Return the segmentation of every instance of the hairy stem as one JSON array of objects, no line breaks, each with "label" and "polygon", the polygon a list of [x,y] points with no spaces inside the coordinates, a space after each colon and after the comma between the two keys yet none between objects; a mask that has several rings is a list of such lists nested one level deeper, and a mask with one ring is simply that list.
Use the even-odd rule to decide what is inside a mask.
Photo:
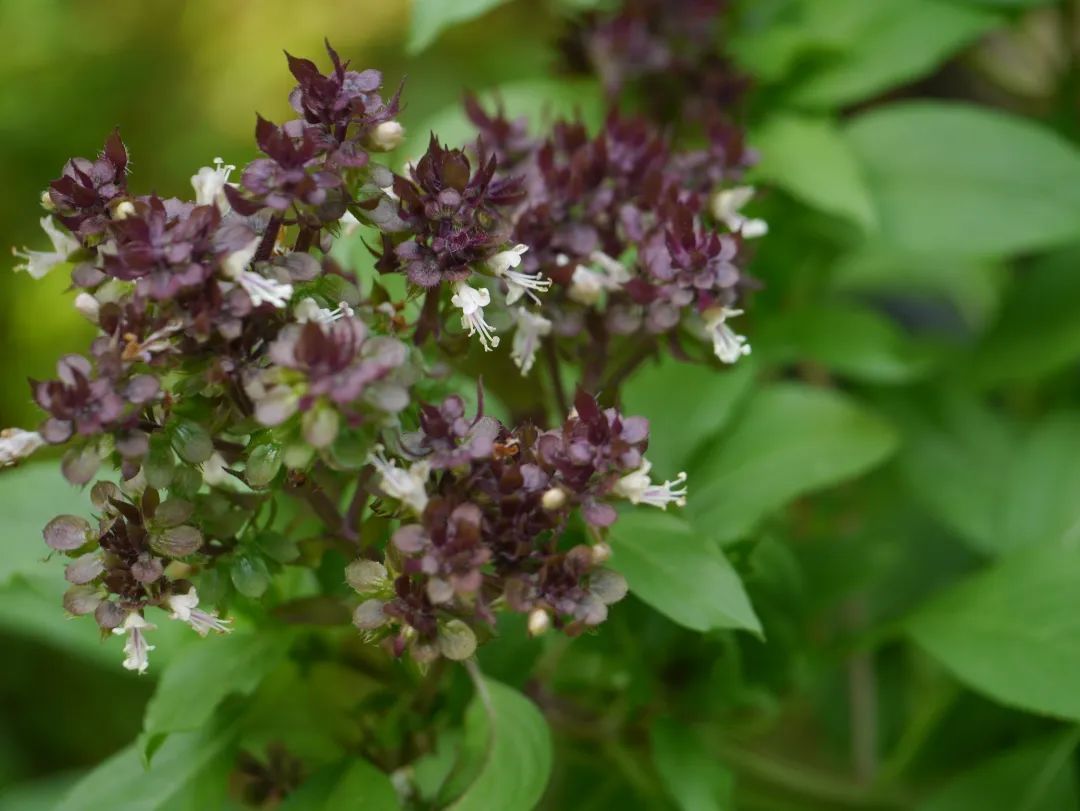
[{"label": "hairy stem", "polygon": [[270,258],[277,239],[278,234],[282,225],[282,218],[278,215],[273,215],[267,225],[267,227],[254,255],[254,261],[264,261]]}]

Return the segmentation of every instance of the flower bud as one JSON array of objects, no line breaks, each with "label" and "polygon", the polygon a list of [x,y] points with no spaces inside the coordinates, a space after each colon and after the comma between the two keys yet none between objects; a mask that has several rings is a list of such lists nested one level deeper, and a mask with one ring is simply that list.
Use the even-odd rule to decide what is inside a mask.
[{"label": "flower bud", "polygon": [[193,553],[201,547],[203,542],[202,534],[194,527],[184,525],[169,528],[150,537],[150,547],[159,554],[172,558],[182,557]]},{"label": "flower bud", "polygon": [[609,544],[605,542],[600,542],[595,544],[591,547],[592,561],[595,565],[601,565],[610,559],[612,555],[612,550]]},{"label": "flower bud", "polygon": [[529,635],[533,637],[541,636],[549,630],[551,623],[550,616],[544,609],[536,608],[529,614],[527,625]]},{"label": "flower bud", "polygon": [[628,592],[628,583],[622,575],[609,569],[601,569],[591,574],[589,582],[589,591],[606,605],[612,604],[624,598]]},{"label": "flower bud", "polygon": [[190,421],[183,421],[176,427],[174,435],[174,446],[181,458],[192,464],[199,464],[208,460],[213,452],[213,441],[206,429],[197,423]]},{"label": "flower bud", "polygon": [[474,632],[466,623],[459,619],[452,619],[438,629],[438,651],[449,660],[460,661],[468,658],[475,652],[477,645],[477,640]]},{"label": "flower bud", "polygon": [[274,479],[282,467],[282,450],[280,445],[273,443],[267,443],[256,446],[251,452],[247,460],[245,471],[245,479],[250,486],[258,488],[268,486]]},{"label": "flower bud", "polygon": [[61,551],[69,551],[78,549],[87,543],[92,537],[91,525],[83,518],[71,515],[61,515],[52,519],[45,527],[43,531],[43,536],[46,543],[50,548]]},{"label": "flower bud", "polygon": [[134,204],[127,200],[122,200],[113,208],[112,213],[113,219],[122,220],[134,215],[136,211]]},{"label": "flower bud", "polygon": [[340,418],[337,412],[330,407],[320,407],[309,411],[304,414],[302,420],[302,429],[305,440],[312,446],[316,448],[324,448],[330,445],[336,439],[339,429]]},{"label": "flower bud", "polygon": [[378,124],[371,132],[368,139],[370,148],[379,151],[390,151],[398,147],[403,142],[405,135],[405,129],[399,122],[392,120]]},{"label": "flower bud", "polygon": [[75,309],[84,317],[93,324],[97,324],[100,310],[100,304],[96,298],[90,293],[83,291],[78,294],[74,301]]},{"label": "flower bud", "polygon": [[552,487],[543,494],[541,501],[543,508],[550,511],[558,510],[565,506],[567,499],[566,492],[558,487]]},{"label": "flower bud", "polygon": [[283,461],[286,467],[292,469],[299,469],[306,468],[310,463],[314,454],[314,449],[309,445],[302,443],[294,443],[287,446],[284,451],[283,457]]},{"label": "flower bud", "polygon": [[94,613],[102,604],[101,590],[95,585],[74,585],[65,592],[62,600],[64,609],[70,614],[79,616]]},{"label": "flower bud", "polygon": [[80,486],[87,484],[96,475],[101,463],[101,458],[94,446],[86,446],[82,448],[73,448],[66,452],[61,463],[61,469],[64,476],[71,485]]},{"label": "flower bud", "polygon": [[354,611],[352,620],[355,627],[361,630],[373,630],[383,625],[388,620],[383,611],[383,601],[376,599],[370,599],[360,604]]},{"label": "flower bud", "polygon": [[359,593],[363,594],[378,590],[387,583],[387,570],[381,563],[363,558],[352,562],[345,568],[345,576],[349,586]]},{"label": "flower bud", "polygon": [[47,188],[46,190],[42,191],[40,198],[40,203],[43,209],[49,212],[52,212],[56,210],[55,204],[53,203],[50,192]]}]

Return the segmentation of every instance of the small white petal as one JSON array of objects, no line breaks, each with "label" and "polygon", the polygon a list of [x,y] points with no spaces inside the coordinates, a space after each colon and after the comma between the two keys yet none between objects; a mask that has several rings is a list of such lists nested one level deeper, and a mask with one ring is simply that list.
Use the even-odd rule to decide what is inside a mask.
[{"label": "small white petal", "polygon": [[541,315],[530,311],[524,308],[517,308],[514,312],[516,330],[514,334],[511,352],[511,356],[523,376],[528,374],[534,364],[536,355],[541,345],[541,338],[550,334],[552,327],[552,322]]},{"label": "small white petal", "polygon": [[38,432],[28,431],[17,428],[8,428],[0,431],[0,467],[12,465],[21,460],[28,457],[45,444],[44,440]]}]

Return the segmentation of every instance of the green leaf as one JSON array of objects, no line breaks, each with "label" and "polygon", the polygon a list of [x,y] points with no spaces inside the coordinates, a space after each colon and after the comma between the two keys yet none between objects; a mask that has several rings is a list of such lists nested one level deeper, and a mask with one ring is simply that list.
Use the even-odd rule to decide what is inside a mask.
[{"label": "green leaf", "polygon": [[770,119],[751,139],[763,157],[755,172],[761,177],[782,188],[801,201],[811,206],[848,219],[867,231],[877,227],[877,214],[861,168],[850,145],[832,120],[822,118],[802,117],[789,114],[780,114]]},{"label": "green leaf", "polygon": [[664,475],[672,475],[687,468],[695,451],[724,428],[750,390],[755,376],[755,364],[751,356],[732,367],[713,369],[678,361],[666,355],[662,360],[641,369],[626,382],[622,395],[624,413],[645,416],[649,419],[652,441],[647,454],[656,470]]},{"label": "green leaf", "polygon": [[1080,413],[1063,413],[1044,418],[1026,438],[1013,461],[1003,472],[1007,482],[994,547],[1003,552],[1054,542],[1069,546],[1080,544],[1080,454]]},{"label": "green leaf", "polygon": [[650,736],[654,763],[667,792],[681,811],[728,811],[733,808],[734,776],[725,766],[707,753],[698,737],[683,724],[662,718],[654,722]]},{"label": "green leaf", "polygon": [[698,467],[691,469],[688,510],[693,526],[722,542],[734,541],[750,533],[764,516],[800,495],[850,479],[882,463],[897,447],[897,437],[889,424],[839,393],[795,384],[777,384],[758,390],[746,404],[743,418],[736,422]]},{"label": "green leaf", "polygon": [[163,673],[154,695],[146,709],[143,738],[146,754],[149,759],[165,737],[173,733],[199,729],[209,720],[220,703],[230,694],[248,695],[282,662],[288,647],[288,638],[262,631],[257,633],[243,632],[194,640],[188,644]]},{"label": "green leaf", "polygon": [[230,573],[232,581],[238,592],[247,597],[257,599],[266,591],[270,581],[270,572],[264,559],[256,554],[246,554],[236,558],[230,567]]},{"label": "green leaf", "polygon": [[971,403],[953,403],[944,423],[914,429],[900,464],[910,488],[930,510],[974,548],[988,554],[997,555],[1050,543],[1072,544],[1080,541],[1080,460],[1075,451],[1080,445],[1080,413],[1062,412],[1044,418],[1026,434],[1020,435],[1010,423]]},{"label": "green leaf", "polygon": [[895,384],[909,382],[925,375],[931,368],[931,356],[907,337],[888,319],[866,308],[850,304],[837,303],[799,310],[773,320],[763,326],[755,340],[755,352],[772,364],[783,364],[801,360],[815,361],[840,375],[879,384]]},{"label": "green leaf", "polygon": [[413,0],[408,39],[406,48],[410,54],[417,54],[434,42],[443,30],[466,21],[476,18],[501,5],[505,4],[508,0]]},{"label": "green leaf", "polygon": [[1080,243],[1042,259],[1015,278],[1004,299],[1004,307],[976,353],[973,372],[978,383],[996,385],[1019,380],[1034,380],[1066,367],[1080,358],[1080,278]]},{"label": "green leaf", "polygon": [[878,108],[855,118],[846,131],[866,170],[877,206],[884,238],[895,247],[916,252],[938,252],[952,256],[996,256],[1047,247],[1080,237],[1080,153],[1071,143],[1034,123],[999,112],[964,105],[927,102],[910,102]]},{"label": "green leaf", "polygon": [[177,802],[200,790],[199,784],[206,772],[225,756],[236,736],[237,730],[234,724],[214,724],[201,731],[171,736],[158,753],[149,769],[144,767],[142,757],[136,745],[129,746],[107,760],[76,783],[54,811],[156,811],[175,808]]},{"label": "green leaf", "polygon": [[51,551],[42,541],[42,529],[50,519],[59,514],[87,515],[90,510],[89,501],[85,494],[69,485],[60,472],[58,463],[43,462],[25,465],[0,472],[0,513],[3,517],[3,553],[0,557],[0,585],[4,584],[14,575],[48,571],[42,563]]},{"label": "green leaf", "polygon": [[995,314],[1008,275],[1001,264],[978,259],[931,255],[907,254],[869,241],[844,255],[833,265],[831,282],[834,290],[839,292],[881,296],[910,301],[932,307],[950,306],[958,310],[963,321],[974,330],[981,331]]},{"label": "green leaf", "polygon": [[1020,552],[965,581],[929,603],[908,620],[907,629],[916,642],[966,684],[1002,703],[1033,712],[1080,720],[1080,692],[1076,691],[1075,674],[1080,671],[1080,588],[1080,547],[1053,545]]},{"label": "green leaf", "polygon": [[812,0],[818,13],[831,12],[832,16],[850,19],[855,32],[843,49],[828,55],[819,66],[805,70],[788,97],[793,104],[814,107],[830,107],[847,105],[876,95],[894,86],[909,82],[929,72],[955,52],[998,24],[998,18],[993,14],[952,4],[943,0],[875,0],[869,3],[864,0]]},{"label": "green leaf", "polygon": [[498,682],[484,678],[477,686],[478,694],[465,714],[466,738],[486,740],[485,750],[478,775],[461,796],[448,807],[453,811],[532,811],[543,795],[551,769],[552,747],[550,733],[544,717],[531,701],[516,691]]},{"label": "green leaf", "polygon": [[357,759],[350,764],[331,792],[322,808],[326,811],[334,811],[338,809],[362,808],[366,811],[395,811],[401,807],[394,788],[388,776],[367,761]]},{"label": "green leaf", "polygon": [[1080,733],[1071,730],[1065,734],[1021,748],[1009,750],[984,762],[957,777],[918,806],[918,811],[971,811],[975,809],[1007,808],[1016,811],[1054,811],[1076,808],[1079,801],[1075,771],[1071,757]]},{"label": "green leaf", "polygon": [[910,490],[928,511],[977,550],[991,554],[998,552],[1000,506],[1008,497],[1008,472],[1019,440],[1013,425],[973,399],[966,397],[949,396],[940,405],[929,408],[922,402],[914,417],[908,419],[904,448],[900,456],[900,470]]},{"label": "green leaf", "polygon": [[761,634],[762,628],[739,577],[712,539],[694,531],[682,517],[647,507],[640,507],[624,512],[611,530],[610,539],[614,553],[610,565],[625,576],[633,594],[678,624],[697,631],[737,628]]}]

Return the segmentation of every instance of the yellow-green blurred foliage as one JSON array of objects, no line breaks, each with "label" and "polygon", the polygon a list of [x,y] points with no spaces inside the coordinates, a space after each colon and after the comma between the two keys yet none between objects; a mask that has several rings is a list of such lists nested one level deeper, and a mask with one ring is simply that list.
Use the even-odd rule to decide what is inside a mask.
[{"label": "yellow-green blurred foliage", "polygon": [[[112,127],[119,126],[132,156],[131,184],[137,191],[181,195],[190,193],[189,176],[216,156],[241,166],[255,154],[252,138],[255,111],[279,121],[291,117],[286,98],[292,84],[281,50],[313,58],[325,66],[324,36],[356,66],[382,68],[389,89],[406,77],[404,123],[412,129],[412,146],[426,136],[419,125],[433,113],[457,100],[463,90],[536,74],[545,56],[543,31],[525,41],[509,34],[537,24],[520,18],[529,11],[520,4],[484,19],[484,43],[503,42],[502,46],[477,49],[475,31],[464,25],[417,59],[406,59],[403,46],[409,9],[407,0],[19,0],[0,0],[0,168],[0,246],[42,248],[49,244],[37,224],[41,192],[70,156],[93,156]],[[39,418],[25,379],[52,375],[56,358],[63,352],[84,351],[92,333],[72,308],[67,278],[61,270],[41,282],[11,271],[16,259],[5,255],[0,270],[0,425],[35,425]],[[506,38],[493,37],[493,27],[507,30]]]}]

